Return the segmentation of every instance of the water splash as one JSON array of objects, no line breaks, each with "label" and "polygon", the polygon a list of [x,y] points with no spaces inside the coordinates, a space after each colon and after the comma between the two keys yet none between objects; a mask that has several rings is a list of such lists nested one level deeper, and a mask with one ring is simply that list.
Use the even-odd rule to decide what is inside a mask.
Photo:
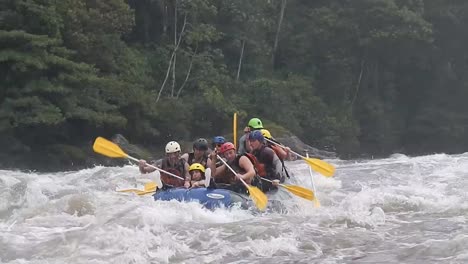
[{"label": "water splash", "polygon": [[[467,187],[468,154],[454,155],[441,154],[417,157],[396,154],[386,159],[350,161],[326,160],[338,166],[336,176],[330,179],[317,174],[313,175],[322,207],[316,209],[311,202],[294,196],[286,202],[287,210],[263,213],[235,208],[210,211],[196,203],[162,202],[153,200],[151,196],[140,196],[117,193],[114,188],[140,188],[151,178],[139,174],[135,165],[116,168],[97,167],[75,172],[47,173],[0,171],[0,235],[1,262],[8,263],[187,263],[253,262],[304,263],[319,262],[326,263],[359,262],[444,262],[461,263],[467,261],[468,251],[464,245],[468,242],[466,218],[468,210]],[[311,188],[311,181],[307,165],[301,161],[286,163],[293,176],[292,183]]]}]

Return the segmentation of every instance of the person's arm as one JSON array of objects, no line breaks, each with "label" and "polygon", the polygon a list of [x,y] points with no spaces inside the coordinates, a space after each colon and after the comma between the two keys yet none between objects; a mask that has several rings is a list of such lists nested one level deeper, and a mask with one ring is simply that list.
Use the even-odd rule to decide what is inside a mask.
[{"label": "person's arm", "polygon": [[157,169],[151,168],[153,167],[148,166],[147,162],[145,160],[141,159],[140,161],[139,159],[139,170],[141,174],[151,173],[152,172],[156,170]]},{"label": "person's arm", "polygon": [[[195,181],[191,181],[191,187],[193,188],[202,187],[200,186],[205,186],[205,180],[203,179],[204,180]],[[206,187],[208,187],[207,185]]]},{"label": "person's arm", "polygon": [[273,165],[273,166],[275,173],[276,174],[272,175],[274,179],[280,181],[283,177],[282,178],[283,165],[281,161],[277,155],[275,154],[272,161]]},{"label": "person's arm", "polygon": [[[210,153],[209,157],[211,161],[209,168],[211,169],[212,176],[215,177],[216,173],[216,168],[217,156],[217,152],[218,151],[214,150]],[[208,163],[207,164],[208,166]]]},{"label": "person's arm", "polygon": [[226,167],[224,164],[218,167],[216,167],[217,159],[217,151],[215,150],[210,154],[210,158],[211,162],[209,167],[210,167],[212,175],[215,178],[222,174],[226,168]]},{"label": "person's arm", "polygon": [[184,162],[185,171],[185,175],[183,175],[184,180],[185,179],[184,183],[184,187],[187,188],[191,187],[190,186],[191,178],[189,171],[189,166],[187,162]]},{"label": "person's arm", "polygon": [[146,160],[141,159],[140,161],[139,159],[139,170],[141,174],[143,174],[147,173],[145,169],[146,165]]},{"label": "person's arm", "polygon": [[206,168],[211,168],[211,164],[212,162],[210,157],[208,156],[206,163],[206,167],[205,165]]},{"label": "person's arm", "polygon": [[249,182],[253,179],[256,174],[254,167],[254,166],[250,160],[250,159],[245,156],[242,156],[239,160],[239,164],[241,168],[245,171],[247,171],[243,174],[238,174],[242,179]]},{"label": "person's arm", "polygon": [[264,151],[265,158],[266,162],[270,164],[272,166],[273,170],[273,175],[269,175],[273,181],[273,185],[276,186],[279,184],[282,177],[282,163],[278,156],[276,154],[274,150],[268,147],[266,147]]},{"label": "person's arm", "polygon": [[288,156],[288,154],[286,150],[276,145],[272,145],[271,147],[280,159],[285,160]]},{"label": "person's arm", "polygon": [[190,153],[185,153],[180,157],[182,158],[187,162],[188,162],[189,154]]}]

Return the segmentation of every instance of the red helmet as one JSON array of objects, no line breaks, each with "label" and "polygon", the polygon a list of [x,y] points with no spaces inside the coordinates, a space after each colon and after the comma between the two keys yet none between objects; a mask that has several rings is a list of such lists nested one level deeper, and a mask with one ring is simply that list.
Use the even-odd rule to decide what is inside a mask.
[{"label": "red helmet", "polygon": [[224,153],[229,150],[235,150],[235,148],[234,144],[230,142],[228,142],[224,143],[219,149],[219,152],[222,153]]}]

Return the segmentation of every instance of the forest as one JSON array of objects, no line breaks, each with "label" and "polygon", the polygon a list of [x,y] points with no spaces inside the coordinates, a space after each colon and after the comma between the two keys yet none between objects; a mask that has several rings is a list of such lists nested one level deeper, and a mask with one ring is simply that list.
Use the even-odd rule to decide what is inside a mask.
[{"label": "forest", "polygon": [[240,133],[251,117],[260,117],[275,137],[285,134],[296,135],[309,145],[334,152],[342,159],[388,155],[396,152],[411,155],[465,152],[468,146],[467,130],[468,122],[468,0],[167,0],[1,0],[0,8],[0,168],[69,169],[93,165],[91,145],[96,136],[110,137],[118,133],[123,135],[132,143],[154,150],[161,149],[170,140],[189,142],[199,137],[232,136],[232,114],[238,112]]}]

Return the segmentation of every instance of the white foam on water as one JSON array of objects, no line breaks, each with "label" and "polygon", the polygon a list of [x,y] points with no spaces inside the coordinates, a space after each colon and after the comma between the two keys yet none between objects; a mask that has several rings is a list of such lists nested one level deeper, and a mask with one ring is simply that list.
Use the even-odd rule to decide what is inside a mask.
[{"label": "white foam on water", "polygon": [[[294,196],[286,202],[287,211],[262,213],[237,208],[209,210],[194,202],[187,203],[154,201],[151,195],[140,196],[115,192],[115,188],[140,188],[151,179],[151,175],[140,175],[136,166],[126,166],[118,168],[97,167],[75,172],[44,173],[0,170],[0,237],[1,261],[5,263],[212,263],[229,262],[305,262],[338,263],[358,261],[416,262],[420,261],[463,262],[467,260],[466,243],[468,203],[467,189],[468,153],[458,155],[441,154],[413,157],[397,154],[385,159],[350,161],[326,160],[337,165],[336,176],[324,177],[314,171],[313,177],[321,207],[316,208],[312,202]],[[308,166],[301,160],[285,163],[294,176],[290,183],[313,189]]]}]

